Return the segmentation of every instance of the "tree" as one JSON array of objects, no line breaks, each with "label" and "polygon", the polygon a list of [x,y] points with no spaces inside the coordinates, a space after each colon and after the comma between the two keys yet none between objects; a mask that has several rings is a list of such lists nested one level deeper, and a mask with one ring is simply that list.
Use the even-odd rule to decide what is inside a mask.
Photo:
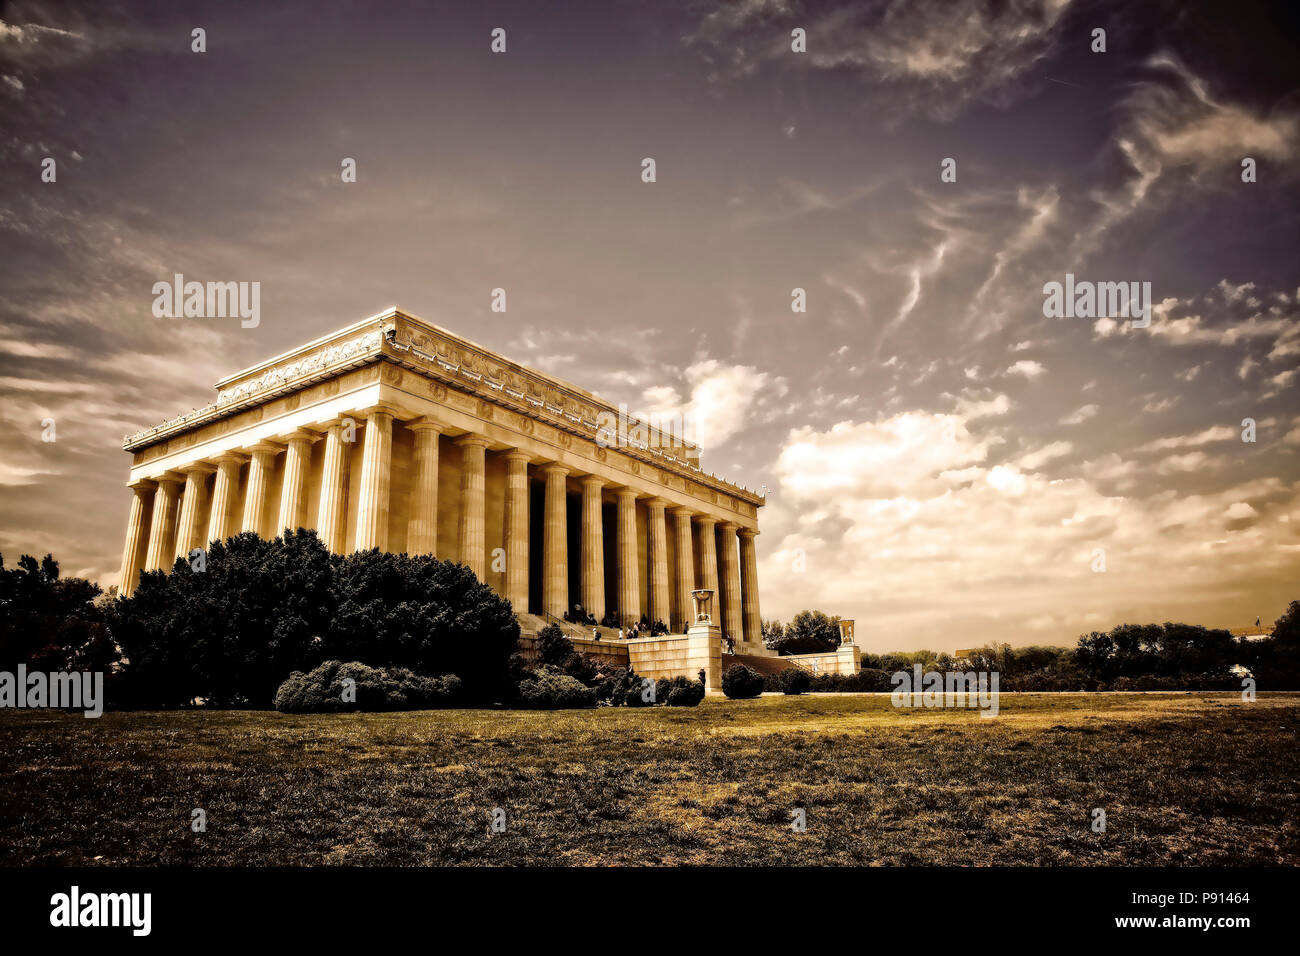
[{"label": "tree", "polygon": [[774,649],[785,635],[785,627],[781,621],[777,619],[760,621],[760,631],[763,643],[769,649]]},{"label": "tree", "polygon": [[838,624],[839,616],[830,617],[820,611],[804,610],[795,615],[780,637],[774,640],[770,647],[783,655],[826,652],[833,651],[840,644],[840,634]]},{"label": "tree", "polygon": [[102,592],[97,584],[81,578],[61,578],[58,562],[48,553],[39,563],[30,555],[22,555],[16,568],[6,569],[0,554],[0,670],[13,672],[19,663],[41,671],[110,671],[118,661],[119,654],[109,635],[101,610],[95,602]]},{"label": "tree", "polygon": [[268,541],[248,532],[211,545],[203,572],[178,559],[170,572],[144,573],[135,592],[109,608],[110,627],[128,660],[128,704],[179,707],[199,697],[218,705],[270,706],[278,687],[294,671],[309,671],[325,661],[356,661],[375,668],[406,668],[428,678],[454,674],[463,680],[467,701],[501,700],[509,693],[508,660],[516,648],[519,626],[509,605],[463,566],[434,558],[368,550],[343,557],[330,554],[313,531],[303,529]]},{"label": "tree", "polygon": [[[312,531],[289,532],[269,541],[247,532],[209,546],[204,571],[193,570],[189,562],[177,559],[171,571],[144,572],[134,593],[108,608],[111,631],[127,659],[128,700],[114,702],[148,706],[181,706],[199,697],[218,705],[270,706],[278,687],[295,670],[310,670],[328,658],[323,645],[336,615],[337,597],[332,556]],[[356,656],[334,655],[352,661]]]}]

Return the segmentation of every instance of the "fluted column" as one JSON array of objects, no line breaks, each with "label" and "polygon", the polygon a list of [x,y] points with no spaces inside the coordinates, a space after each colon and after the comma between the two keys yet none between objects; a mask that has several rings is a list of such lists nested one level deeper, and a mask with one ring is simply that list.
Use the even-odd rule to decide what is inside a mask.
[{"label": "fluted column", "polygon": [[461,505],[459,524],[459,560],[471,569],[480,581],[484,580],[486,567],[485,534],[485,452],[489,441],[484,437],[470,434],[458,439],[455,443],[462,448],[463,456],[460,487]]},{"label": "fluted column", "polygon": [[605,616],[604,552],[603,539],[602,496],[603,480],[593,475],[583,479],[582,516],[582,546],[581,587],[583,608],[599,621]]},{"label": "fluted column", "polygon": [[317,530],[324,545],[333,553],[342,554],[345,546],[346,532],[346,489],[347,453],[343,423],[335,422],[330,425],[326,434],[320,493],[318,507]]},{"label": "fluted column", "polygon": [[673,610],[673,621],[671,625],[675,633],[684,633],[688,628],[692,619],[692,605],[691,592],[694,588],[694,555],[692,541],[691,524],[692,512],[683,506],[671,509],[675,521],[676,543],[676,603]]},{"label": "fluted column", "polygon": [[739,533],[740,567],[742,594],[742,628],[744,641],[762,646],[762,640],[755,539],[758,532],[753,529],[741,529]]},{"label": "fluted column", "polygon": [[506,575],[505,596],[511,603],[516,613],[527,613],[529,605],[529,539],[530,535],[529,512],[529,482],[527,468],[529,457],[526,453],[516,450],[505,454],[507,469],[504,523],[505,527]]},{"label": "fluted column", "polygon": [[180,469],[185,475],[184,489],[181,501],[176,542],[175,558],[187,559],[193,549],[206,547],[207,541],[203,540],[207,505],[206,479],[214,470],[212,466],[205,463],[197,463]]},{"label": "fluted column", "polygon": [[152,510],[152,500],[157,483],[149,480],[140,480],[131,484],[132,496],[122,560],[119,594],[127,597],[135,590],[144,561]]},{"label": "fluted column", "polygon": [[243,455],[228,453],[217,459],[217,470],[209,513],[209,519],[205,545],[214,541],[223,541],[235,533],[231,518],[231,514],[238,487],[242,464],[247,460]]},{"label": "fluted column", "polygon": [[658,497],[648,500],[649,574],[649,616],[651,623],[661,622],[668,626],[671,620],[667,550],[667,530],[664,507],[669,503]]},{"label": "fluted column", "polygon": [[274,469],[274,463],[279,447],[273,444],[262,442],[250,449],[252,460],[250,465],[244,501],[243,517],[241,527],[244,532],[252,532],[262,536],[264,532],[263,521],[269,478]]},{"label": "fluted column", "polygon": [[741,611],[741,593],[736,534],[737,527],[734,523],[728,522],[721,526],[720,549],[721,547],[722,595],[723,635],[732,637],[738,643],[743,637]]},{"label": "fluted column", "polygon": [[699,587],[712,590],[715,595],[714,609],[721,609],[722,597],[719,588],[717,558],[715,542],[716,518],[701,516],[699,520],[700,566]]},{"label": "fluted column", "polygon": [[567,499],[566,484],[568,469],[561,465],[551,464],[542,469],[545,479],[544,545],[543,552],[543,605],[545,612],[561,618],[568,609]]},{"label": "fluted column", "polygon": [[169,570],[174,562],[177,506],[182,486],[180,476],[169,473],[158,480],[153,502],[149,542],[146,555],[145,570]]},{"label": "fluted column", "polygon": [[406,424],[414,434],[414,472],[411,489],[407,552],[413,554],[435,554],[437,549],[439,444],[442,426],[424,417]]},{"label": "fluted column", "polygon": [[305,526],[306,492],[306,483],[311,454],[311,445],[321,437],[317,433],[301,429],[288,437],[277,525],[277,531],[296,530]]},{"label": "fluted column", "polygon": [[638,564],[638,554],[635,517],[636,492],[628,487],[617,491],[617,537],[619,613],[624,626],[637,622],[641,616]]},{"label": "fluted column", "polygon": [[390,496],[392,411],[381,406],[369,410],[367,414],[359,489],[355,550],[388,549],[388,517]]}]

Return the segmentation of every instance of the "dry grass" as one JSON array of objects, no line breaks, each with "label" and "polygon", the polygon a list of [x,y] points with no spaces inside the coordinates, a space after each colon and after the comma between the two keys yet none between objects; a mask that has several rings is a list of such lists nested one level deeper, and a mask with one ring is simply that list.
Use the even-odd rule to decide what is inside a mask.
[{"label": "dry grass", "polygon": [[[1265,695],[1251,705],[1232,695],[1003,695],[1001,716],[989,720],[967,711],[894,710],[885,696],[781,698],[742,702],[709,699],[698,709],[611,710],[559,713],[468,711],[305,717],[263,712],[111,713],[98,720],[47,712],[0,712],[0,862],[7,864],[835,864],[1152,864],[1300,864],[1300,828],[1295,810],[1300,781],[1300,697]],[[488,814],[498,805],[508,811],[508,833],[491,835]],[[1092,807],[1105,808],[1109,827],[1103,836],[1088,829]],[[807,809],[808,832],[794,833],[789,824],[794,807]],[[208,832],[190,832],[191,809],[207,810]]]}]

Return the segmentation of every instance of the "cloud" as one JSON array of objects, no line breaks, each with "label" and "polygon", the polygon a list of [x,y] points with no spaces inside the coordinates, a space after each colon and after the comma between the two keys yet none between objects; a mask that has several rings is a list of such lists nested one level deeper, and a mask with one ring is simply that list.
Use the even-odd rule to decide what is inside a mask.
[{"label": "cloud", "polygon": [[1005,374],[1010,375],[1021,376],[1027,379],[1032,380],[1038,377],[1046,372],[1046,368],[1039,362],[1032,360],[1019,360],[1006,370]]},{"label": "cloud", "polygon": [[642,396],[643,411],[637,413],[653,422],[663,420],[685,422],[687,436],[705,449],[712,449],[724,444],[747,426],[757,398],[771,380],[769,375],[750,366],[726,365],[714,359],[705,359],[690,366],[682,372],[688,388],[686,398],[673,386],[656,386],[645,389]]},{"label": "cloud", "polygon": [[1095,404],[1088,404],[1081,407],[1074,412],[1062,417],[1058,422],[1062,425],[1078,425],[1096,416],[1099,410],[1099,406]]}]

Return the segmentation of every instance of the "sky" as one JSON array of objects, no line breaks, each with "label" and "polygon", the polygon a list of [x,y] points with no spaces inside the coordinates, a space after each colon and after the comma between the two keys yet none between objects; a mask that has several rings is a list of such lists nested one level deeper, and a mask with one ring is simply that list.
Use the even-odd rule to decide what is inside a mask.
[{"label": "sky", "polygon": [[[1295,13],[1264,3],[878,2],[336,3],[4,3],[0,25],[0,553],[53,553],[66,572],[116,584],[129,497],[122,436],[213,401],[218,378],[394,305],[640,413],[688,418],[708,471],[767,493],[757,545],[764,618],[815,608],[855,619],[858,643],[870,651],[1073,642],[1080,634],[1132,621],[1241,626],[1274,619],[1300,592],[1300,77]],[[152,285],[178,273],[197,281],[259,281],[262,320],[155,318]],[[1090,282],[1150,282],[1152,310],[1146,329],[1122,317],[1046,316],[1044,286],[1069,274]],[[496,288],[506,290],[506,312],[491,310]]]}]

